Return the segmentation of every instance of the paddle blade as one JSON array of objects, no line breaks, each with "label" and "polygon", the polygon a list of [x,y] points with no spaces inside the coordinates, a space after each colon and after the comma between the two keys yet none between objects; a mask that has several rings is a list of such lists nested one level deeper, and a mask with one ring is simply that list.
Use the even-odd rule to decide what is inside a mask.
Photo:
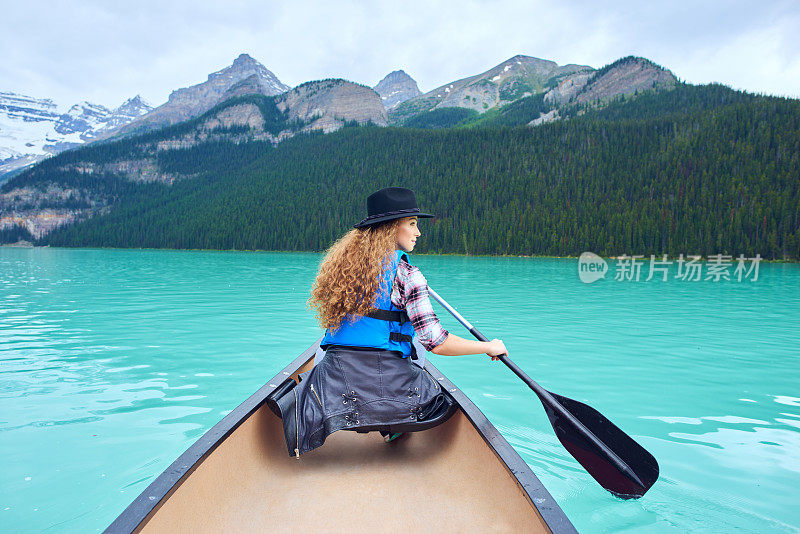
[{"label": "paddle blade", "polygon": [[[558,439],[570,453],[602,487],[621,498],[638,498],[644,495],[657,480],[659,473],[659,467],[656,460],[651,454],[594,408],[580,402],[554,393],[549,394],[577,419],[577,424],[558,413],[542,398],[543,404]],[[579,428],[581,424],[598,438],[611,452],[603,450],[590,441]],[[611,455],[615,455],[630,468],[628,473],[615,462]]]}]

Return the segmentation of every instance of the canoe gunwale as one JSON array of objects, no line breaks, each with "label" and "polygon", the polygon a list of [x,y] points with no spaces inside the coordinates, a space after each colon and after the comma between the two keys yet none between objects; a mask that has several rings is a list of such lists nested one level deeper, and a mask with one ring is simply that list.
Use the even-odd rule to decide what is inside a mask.
[{"label": "canoe gunwale", "polygon": [[220,444],[265,403],[268,395],[288,376],[292,374],[314,356],[317,347],[322,338],[305,351],[274,377],[204,434],[183,453],[142,492],[103,533],[131,533],[136,531],[145,521],[152,512],[158,508],[161,502],[179,486],[182,479],[189,474]]},{"label": "canoe gunwale", "polygon": [[[144,526],[149,518],[180,485],[183,480],[235,430],[266,403],[268,396],[288,377],[293,375],[316,354],[321,338],[198,439],[149,485],[109,526],[103,533],[132,533]],[[510,444],[505,439],[473,402],[427,359],[423,366],[453,398],[486,443],[497,455],[528,496],[551,531],[558,534],[577,533],[576,529],[538,478]]]}]

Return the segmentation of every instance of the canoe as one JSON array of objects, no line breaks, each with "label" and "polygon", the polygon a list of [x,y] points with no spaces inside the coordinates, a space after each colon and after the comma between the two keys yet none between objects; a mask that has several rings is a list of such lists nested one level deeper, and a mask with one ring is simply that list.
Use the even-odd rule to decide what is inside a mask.
[{"label": "canoe", "polygon": [[321,353],[319,340],[194,443],[138,496],[105,531],[110,533],[329,532],[355,531],[366,532],[522,532],[575,533],[575,528],[534,473],[471,400],[426,359],[424,369],[439,382],[457,407],[442,425],[407,435],[387,445],[378,433],[334,432],[322,446],[297,458],[288,456],[281,421],[268,407],[268,397],[287,380],[311,368]]}]

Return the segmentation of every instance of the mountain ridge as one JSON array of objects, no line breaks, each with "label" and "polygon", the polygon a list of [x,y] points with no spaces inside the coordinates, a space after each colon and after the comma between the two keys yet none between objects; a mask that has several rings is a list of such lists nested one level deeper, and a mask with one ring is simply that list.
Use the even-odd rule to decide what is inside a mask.
[{"label": "mountain ridge", "polygon": [[471,110],[481,114],[532,96],[543,95],[543,102],[550,106],[541,110],[541,115],[529,122],[532,126],[560,119],[559,112],[553,109],[576,103],[601,105],[615,98],[647,90],[669,90],[675,86],[677,79],[671,72],[645,58],[628,56],[611,63],[598,70],[583,65],[569,64],[559,67],[555,62],[527,56],[517,55],[480,74],[446,84],[426,93],[407,100],[390,110],[389,119],[391,124],[400,125],[417,116],[428,112],[450,108],[461,108]]},{"label": "mountain ridge", "polygon": [[[212,147],[230,144],[249,144],[262,150],[299,134],[329,133],[349,125],[366,124],[387,126],[387,115],[379,96],[369,87],[340,79],[326,79],[308,82],[279,95],[246,94],[223,101],[198,117],[162,128],[100,143],[88,144],[77,150],[63,152],[16,176],[0,187],[0,232],[22,225],[36,239],[42,238],[58,226],[103,213],[119,200],[119,191],[132,191],[137,184],[156,183],[170,186],[183,179],[195,177],[196,173],[184,174],[169,170],[168,155],[197,148],[213,151]],[[65,185],[54,178],[59,176],[77,180],[82,186]],[[105,155],[111,153],[121,155],[110,162]]]},{"label": "mountain ridge", "polygon": [[151,112],[113,132],[115,136],[155,129],[190,119],[201,114],[220,102],[221,97],[235,85],[253,76],[259,88],[270,97],[291,89],[277,78],[274,73],[247,54],[242,53],[228,66],[209,74],[205,82],[172,91],[168,98],[167,102],[155,108]]},{"label": "mountain ridge", "polygon": [[[166,149],[152,155],[159,170],[180,177],[172,183],[135,183],[115,173],[80,174],[80,167],[117,165],[142,152],[128,139],[105,145],[92,145],[54,157],[0,189],[3,196],[28,189],[47,194],[50,183],[64,193],[62,204],[86,202],[86,195],[117,195],[116,201],[89,218],[55,229],[38,243],[60,246],[97,246],[269,250],[323,250],[356,219],[366,192],[388,185],[410,187],[429,202],[437,218],[426,222],[421,252],[576,255],[588,249],[602,255],[699,253],[760,255],[767,260],[800,258],[800,183],[795,179],[800,153],[790,149],[800,141],[800,101],[751,95],[718,85],[698,86],[679,84],[674,89],[617,99],[602,107],[575,107],[567,119],[533,128],[523,126],[427,131],[394,127],[341,128],[330,135],[296,135],[280,143],[235,142],[242,129],[231,129],[228,140],[215,139],[184,149]],[[331,196],[343,200],[331,205]],[[255,101],[268,98],[250,94]],[[58,170],[69,163],[71,171]],[[149,141],[159,143],[153,132]]]},{"label": "mountain ridge", "polygon": [[475,110],[479,113],[515,100],[541,92],[551,87],[553,83],[575,73],[594,70],[588,66],[571,64],[560,66],[552,61],[524,55],[516,55],[484,72],[448,83],[402,103],[390,115],[390,123],[398,124],[414,115],[437,108],[458,107]]},{"label": "mountain ridge", "polygon": [[[578,140],[584,127],[617,142],[622,159],[629,143],[634,153],[637,135],[620,140],[619,136],[634,127],[652,138],[680,125],[681,136],[692,135],[693,124],[704,123],[704,135],[718,147],[741,141],[716,139],[733,135],[712,125],[722,111],[729,122],[735,117],[782,117],[797,122],[800,115],[797,101],[750,95],[721,86],[692,86],[679,83],[672,91],[650,91],[613,100],[601,108],[579,103],[565,109],[565,120],[531,129],[523,126],[540,111],[544,94],[524,98],[496,111],[475,117],[495,120],[488,129],[473,132],[454,129],[433,146],[420,145],[423,154],[408,153],[403,147],[417,136],[429,138],[429,133],[403,128],[372,128],[359,135],[343,134],[324,141],[314,141],[332,119],[340,122],[336,129],[347,133],[348,119],[334,114],[325,117],[313,109],[332,110],[327,101],[344,89],[371,94],[376,115],[370,120],[350,121],[354,124],[380,124],[385,111],[378,95],[367,87],[335,78],[302,84],[288,98],[249,94],[220,103],[200,117],[158,130],[101,144],[95,143],[58,155],[17,176],[0,188],[0,234],[12,238],[24,231],[45,243],[48,235],[60,227],[112,213],[133,200],[142,186],[168,189],[141,190],[141,203],[160,190],[190,191],[204,183],[219,195],[226,195],[221,175],[233,180],[248,168],[270,173],[270,155],[292,137],[289,152],[317,146],[311,154],[295,154],[305,162],[291,165],[292,180],[301,180],[304,170],[328,150],[342,151],[341,141],[362,139],[340,155],[355,158],[342,166],[335,163],[330,180],[339,180],[371,156],[369,150],[391,150],[389,161],[404,161],[403,165],[384,171],[389,176],[407,176],[406,165],[416,169],[415,157],[427,160],[432,165],[455,150],[466,163],[463,187],[491,187],[494,179],[488,167],[506,158],[490,152],[464,153],[460,145],[484,138],[536,138],[538,147],[548,138],[552,146],[543,153],[530,154],[532,169],[537,169],[537,161],[553,150],[562,155],[548,165],[571,161],[575,149],[585,154],[598,139]],[[668,151],[649,164],[660,173],[692,173],[698,163],[679,161],[685,140],[682,136],[672,153]],[[570,131],[576,145],[562,143],[559,132]],[[714,188],[729,179],[741,182],[742,176],[727,176],[714,182]],[[703,172],[729,173],[724,165]],[[364,143],[371,138],[383,139],[377,145],[371,141],[366,153]],[[758,130],[759,144],[770,133]],[[615,198],[629,194],[615,188]],[[619,189],[625,182],[611,176]],[[197,186],[180,185],[198,179]],[[260,167],[249,167],[254,161],[261,161]],[[717,153],[717,159],[728,157],[724,152]],[[463,108],[443,108],[432,113]],[[658,143],[649,149],[658,153]],[[378,171],[361,168],[360,173]],[[459,159],[451,163],[463,167]],[[449,175],[445,167],[438,170]]]},{"label": "mountain ridge", "polygon": [[[666,88],[674,84],[674,75],[644,58],[624,58],[604,67],[603,75],[616,74],[614,81],[607,77],[606,84],[588,83],[599,72],[586,65],[569,64],[561,66],[552,61],[523,55],[517,55],[482,73],[457,80],[422,94],[415,80],[402,70],[395,70],[383,78],[372,90],[379,94],[387,113],[386,123],[400,125],[414,117],[439,109],[460,108],[483,114],[533,95],[546,92],[540,115],[530,120],[531,126],[561,119],[561,112],[552,110],[573,103],[605,102],[614,97],[645,89],[654,81],[653,88]],[[11,93],[0,93],[0,134],[11,132],[22,141],[0,147],[0,182],[4,174],[17,171],[63,150],[76,147],[87,142],[102,141],[152,130],[196,117],[222,101],[247,94],[277,95],[290,90],[271,71],[247,54],[242,53],[228,66],[209,74],[205,82],[174,90],[165,103],[154,108],[143,102],[138,95],[124,103],[113,112],[102,106],[86,102],[77,103],[66,113],[58,115],[44,100],[31,104],[30,117],[43,113],[59,130],[46,132],[39,126],[21,126],[7,117],[4,122],[2,97]],[[34,142],[22,131],[26,128],[37,130]],[[369,108],[372,96],[364,91],[364,105]],[[350,101],[348,113],[352,114],[358,102]],[[332,121],[325,132],[338,127]],[[373,111],[366,109],[363,114],[368,117]],[[6,109],[13,104],[6,102]]]}]

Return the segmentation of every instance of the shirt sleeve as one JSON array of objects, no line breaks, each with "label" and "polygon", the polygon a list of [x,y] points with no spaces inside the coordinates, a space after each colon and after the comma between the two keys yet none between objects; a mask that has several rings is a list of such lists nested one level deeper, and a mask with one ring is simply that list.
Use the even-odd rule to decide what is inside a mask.
[{"label": "shirt sleeve", "polygon": [[417,267],[412,266],[405,261],[401,261],[399,265],[391,296],[392,303],[397,307],[406,311],[422,345],[429,351],[444,342],[450,333],[442,327],[438,318],[433,310],[429,297],[427,281]]}]

